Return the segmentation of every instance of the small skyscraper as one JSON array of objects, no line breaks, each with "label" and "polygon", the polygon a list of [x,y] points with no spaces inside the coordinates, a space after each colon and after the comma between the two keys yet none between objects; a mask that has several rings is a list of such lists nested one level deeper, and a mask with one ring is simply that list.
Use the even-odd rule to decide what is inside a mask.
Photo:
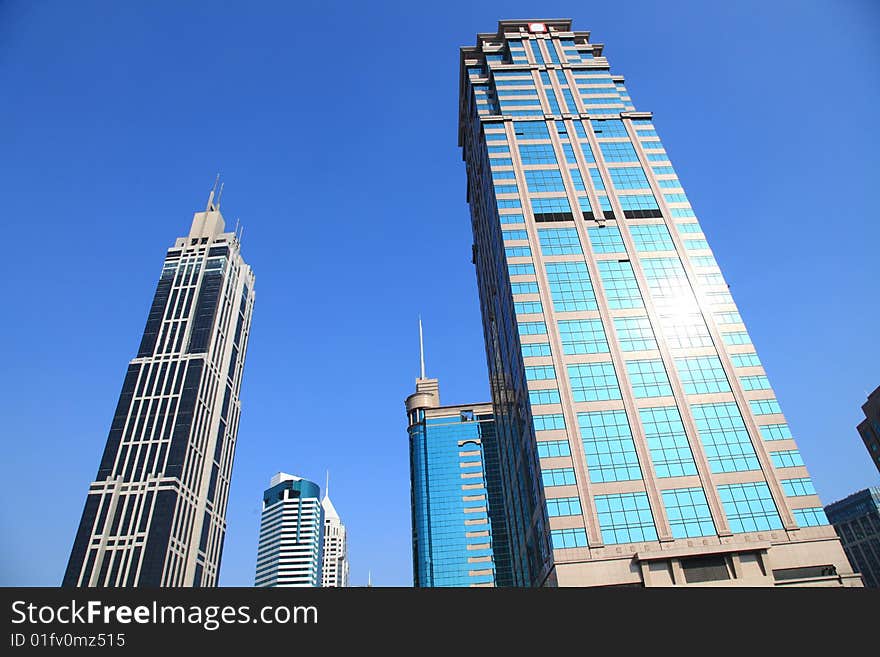
[{"label": "small skyscraper", "polygon": [[[467,405],[440,406],[438,379],[425,378],[423,345],[421,349],[421,373],[416,382],[416,392],[406,398],[410,455],[413,568],[414,587],[443,587],[496,586],[507,582],[509,570],[504,561],[496,565],[492,545],[504,541],[503,518],[493,517],[489,482],[497,479],[492,407],[487,403]],[[499,522],[502,529],[495,530],[492,522]]]},{"label": "small skyscraper", "polygon": [[256,569],[255,587],[320,587],[322,580],[322,558],[324,514],[320,499],[320,491],[317,484],[296,476],[280,472],[270,480],[270,486],[264,493]]},{"label": "small skyscraper", "polygon": [[869,395],[867,401],[861,408],[866,418],[856,427],[872,460],[880,472],[880,386]]},{"label": "small skyscraper", "polygon": [[328,475],[324,495],[321,501],[324,517],[323,557],[321,587],[349,587],[349,569],[347,535],[346,528],[329,497],[329,473]]},{"label": "small skyscraper", "polygon": [[880,588],[880,487],[875,486],[858,492],[825,507],[825,511],[841,540],[851,565],[862,575],[866,587]]},{"label": "small skyscraper", "polygon": [[602,46],[564,20],[501,20],[495,32],[478,34],[476,45],[460,49],[459,141],[466,166],[473,246],[493,404],[512,579],[518,586],[859,585],[813,489],[804,462],[724,278],[648,112],[636,110],[621,75],[611,74]]},{"label": "small skyscraper", "polygon": [[67,586],[167,586],[181,587],[216,586],[226,527],[226,509],[241,409],[239,398],[254,301],[254,273],[241,257],[238,234],[226,231],[215,188],[204,211],[195,213],[189,235],[178,239],[167,252],[137,355],[129,364],[95,481],[91,484],[62,585]]}]

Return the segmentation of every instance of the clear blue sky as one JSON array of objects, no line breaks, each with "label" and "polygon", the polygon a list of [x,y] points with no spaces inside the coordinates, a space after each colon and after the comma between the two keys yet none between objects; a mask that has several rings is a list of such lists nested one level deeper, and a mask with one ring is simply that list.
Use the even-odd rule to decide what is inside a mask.
[{"label": "clear blue sky", "polygon": [[282,469],[321,482],[330,468],[332,498],[350,530],[353,582],[392,585],[411,584],[408,454],[403,399],[413,388],[418,366],[416,315],[424,317],[429,375],[439,377],[444,403],[488,399],[463,166],[457,143],[458,49],[503,18],[570,17],[605,47],[614,72],[625,76],[637,109],[654,111],[656,125],[720,262],[825,503],[879,481],[855,429],[866,392],[880,384],[878,361],[878,124],[880,101],[880,5],[870,0],[760,2],[377,2],[18,2],[0,3],[0,214],[3,224],[0,410],[3,452],[0,462],[0,585],[59,585],[89,485],[96,471],[127,362],[136,350],[166,248],[187,231],[194,211],[202,209],[217,170],[225,175],[224,214],[245,224],[244,255],[257,274],[257,300],[243,387],[243,412],[233,476],[221,584],[252,585],[261,494],[273,473]]}]

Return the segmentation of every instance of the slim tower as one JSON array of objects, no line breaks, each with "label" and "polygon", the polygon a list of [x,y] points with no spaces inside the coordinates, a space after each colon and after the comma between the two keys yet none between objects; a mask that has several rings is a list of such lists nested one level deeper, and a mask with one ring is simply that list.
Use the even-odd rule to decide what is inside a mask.
[{"label": "slim tower", "polygon": [[495,559],[496,549],[502,555],[506,554],[505,540],[504,521],[499,515],[503,508],[496,498],[499,493],[494,421],[491,404],[440,406],[438,379],[426,378],[420,319],[420,375],[416,380],[416,391],[406,398],[410,456],[413,568],[414,587],[471,586],[493,586],[509,584],[510,570],[506,559]]},{"label": "slim tower", "polygon": [[215,186],[204,211],[195,213],[189,235],[178,239],[168,250],[137,355],[129,364],[95,481],[91,484],[63,582],[65,586],[216,586],[226,526],[225,515],[240,414],[239,395],[254,301],[254,274],[242,258],[238,235],[226,231]]},{"label": "slim tower", "polygon": [[810,482],[804,463],[727,285],[655,129],[650,112],[636,111],[622,77],[611,73],[601,45],[590,43],[588,32],[573,32],[570,20],[499,21],[497,32],[478,34],[476,46],[461,48],[459,138],[466,166],[476,268],[493,400],[513,579],[519,585],[731,585],[858,584]]},{"label": "slim tower", "polygon": [[256,569],[255,587],[321,587],[322,575],[323,515],[318,484],[290,474],[278,473],[271,479],[270,486],[264,493]]},{"label": "slim tower", "polygon": [[323,558],[321,587],[349,587],[349,569],[347,535],[346,528],[329,497],[329,473],[328,473],[324,496],[321,501],[324,517]]}]

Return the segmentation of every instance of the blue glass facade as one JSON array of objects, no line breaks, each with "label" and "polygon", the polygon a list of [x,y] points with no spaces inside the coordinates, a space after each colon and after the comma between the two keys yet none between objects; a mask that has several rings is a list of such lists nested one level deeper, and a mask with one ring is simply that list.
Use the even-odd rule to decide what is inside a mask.
[{"label": "blue glass facade", "polygon": [[507,583],[509,573],[504,561],[496,566],[492,546],[503,541],[503,530],[496,537],[493,532],[492,497],[487,482],[497,468],[494,453],[495,424],[489,406],[478,407],[417,408],[411,411],[409,431],[410,440],[414,585],[418,587],[444,587],[492,586]]}]

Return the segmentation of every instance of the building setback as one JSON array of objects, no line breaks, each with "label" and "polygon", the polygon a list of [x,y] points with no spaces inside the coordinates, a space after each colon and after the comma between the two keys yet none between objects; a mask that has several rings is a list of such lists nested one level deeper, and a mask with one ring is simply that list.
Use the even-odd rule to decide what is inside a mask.
[{"label": "building setback", "polygon": [[866,403],[861,407],[866,419],[861,422],[857,427],[857,429],[873,462],[880,472],[880,386],[868,396]]},{"label": "building setback", "polygon": [[66,586],[216,586],[226,527],[225,516],[240,414],[240,389],[254,301],[254,274],[241,257],[238,235],[226,231],[219,200],[212,191],[205,211],[195,213],[190,232],[168,249],[137,355],[130,361],[95,481],[91,484],[62,585]]},{"label": "building setback", "polygon": [[880,588],[880,487],[872,487],[853,494],[842,500],[833,503],[825,507],[826,514],[841,539],[850,563],[861,574],[867,587]]},{"label": "building setback", "polygon": [[797,446],[702,229],[660,141],[649,112],[636,111],[622,77],[611,73],[601,45],[590,43],[588,32],[573,32],[570,20],[499,21],[497,32],[478,34],[476,46],[461,48],[459,143],[463,150],[474,239],[473,247],[493,402],[501,491],[513,584],[574,586],[763,585],[859,585],[818,499]]},{"label": "building setback", "polygon": [[329,497],[329,474],[324,495],[321,501],[324,517],[322,578],[321,587],[349,587],[349,571],[347,530]]},{"label": "building setback", "polygon": [[278,473],[270,480],[270,486],[264,493],[256,569],[255,587],[320,587],[322,580],[322,554],[324,517],[318,484],[290,474]]}]

